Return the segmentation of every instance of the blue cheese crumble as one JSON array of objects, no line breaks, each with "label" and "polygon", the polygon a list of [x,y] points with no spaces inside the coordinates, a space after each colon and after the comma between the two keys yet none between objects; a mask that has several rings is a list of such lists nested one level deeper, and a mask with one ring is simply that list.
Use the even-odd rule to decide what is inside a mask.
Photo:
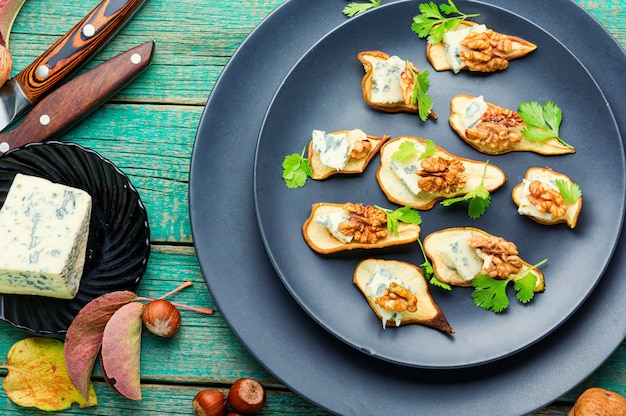
[{"label": "blue cheese crumble", "polygon": [[79,287],[84,267],[92,203],[91,196],[85,191],[60,184],[53,183],[45,179],[17,173],[0,211],[0,293],[11,294],[37,295],[65,299],[71,299],[75,297]]},{"label": "blue cheese crumble", "polygon": [[346,235],[342,233],[339,229],[339,224],[349,220],[349,212],[342,209],[335,212],[317,216],[315,218],[315,222],[320,225],[327,228],[332,235],[337,239],[343,243],[350,243],[353,239],[353,235]]},{"label": "blue cheese crumble", "polygon": [[[404,282],[390,270],[377,265],[373,271],[368,282],[365,287],[365,293],[368,298],[375,299],[383,295],[386,289],[388,289],[392,282],[394,282],[405,287],[414,294],[415,290]],[[404,312],[389,311],[377,305],[374,305],[382,318],[382,322],[383,328],[386,328],[386,323],[393,320],[398,327],[402,321]]]},{"label": "blue cheese crumble", "polygon": [[372,81],[373,81],[370,100],[374,103],[383,104],[390,104],[404,102],[404,97],[401,85],[401,74],[405,69],[406,65],[406,61],[396,56],[392,56],[386,60],[376,61],[373,67]]}]

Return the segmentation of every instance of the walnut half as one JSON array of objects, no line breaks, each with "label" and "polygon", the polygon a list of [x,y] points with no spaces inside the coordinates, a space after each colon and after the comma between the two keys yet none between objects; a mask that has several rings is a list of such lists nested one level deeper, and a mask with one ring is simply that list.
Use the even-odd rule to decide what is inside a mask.
[{"label": "walnut half", "polygon": [[447,194],[455,192],[463,188],[467,182],[467,177],[461,173],[465,172],[465,168],[461,160],[455,158],[451,159],[447,159],[431,156],[421,161],[421,165],[422,169],[415,172],[419,177],[418,185],[421,190],[428,193],[439,194]]},{"label": "walnut half", "polygon": [[515,244],[497,236],[474,236],[467,242],[471,248],[477,249],[479,256],[485,259],[484,269],[490,277],[495,278],[505,279],[520,271],[524,264],[522,259],[518,256],[519,252]]},{"label": "walnut half", "polygon": [[388,288],[384,291],[382,295],[375,299],[375,303],[382,308],[389,311],[398,312],[405,312],[403,311],[413,312],[417,311],[417,297],[407,288],[395,282],[391,282]]},{"label": "walnut half", "polygon": [[464,46],[470,49],[460,51],[460,59],[471,71],[490,72],[506,69],[509,63],[506,57],[513,49],[512,42],[507,36],[489,29],[484,32],[471,32],[459,43]]},{"label": "walnut half", "polygon": [[357,242],[362,243],[374,244],[380,239],[387,237],[387,232],[386,227],[387,217],[385,212],[370,205],[365,206],[362,204],[346,203],[342,207],[350,213],[349,220],[339,223],[339,231],[345,235],[352,235]]}]

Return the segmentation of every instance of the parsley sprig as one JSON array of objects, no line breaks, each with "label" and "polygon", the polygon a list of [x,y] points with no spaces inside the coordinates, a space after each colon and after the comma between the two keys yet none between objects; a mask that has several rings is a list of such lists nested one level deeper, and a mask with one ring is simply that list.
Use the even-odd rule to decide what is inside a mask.
[{"label": "parsley sprig", "polygon": [[533,271],[548,261],[545,259],[528,269],[526,269],[505,279],[495,279],[486,274],[482,274],[473,279],[472,284],[474,288],[472,295],[475,304],[485,310],[491,310],[496,313],[500,313],[508,307],[509,301],[506,291],[509,282],[514,281],[514,288],[516,292],[516,297],[521,303],[525,304],[531,301],[534,297],[537,278]]},{"label": "parsley sprig", "polygon": [[445,206],[449,206],[455,203],[467,200],[471,200],[468,207],[468,216],[473,219],[477,219],[485,213],[486,209],[490,206],[491,200],[490,192],[485,188],[484,183],[487,168],[489,161],[486,161],[481,181],[477,188],[463,196],[443,200],[441,204]]},{"label": "parsley sprig", "polygon": [[342,13],[348,17],[352,17],[360,13],[368,10],[378,6],[381,4],[381,0],[370,0],[369,3],[352,2],[345,6]]},{"label": "parsley sprig", "polygon": [[397,149],[392,155],[392,160],[400,162],[410,159],[419,154],[419,160],[425,159],[436,154],[436,147],[435,142],[429,139],[425,139],[425,147],[424,151],[420,153],[414,143],[410,141],[405,141],[400,144]]},{"label": "parsley sprig", "polygon": [[434,2],[426,3],[421,3],[419,6],[420,14],[413,17],[412,30],[421,38],[427,37],[428,43],[433,44],[441,43],[446,32],[453,30],[463,21],[468,18],[480,16],[477,14],[467,14],[460,12],[452,0],[448,0],[447,4],[440,4],[438,7]]},{"label": "parsley sprig", "polygon": [[303,187],[306,183],[308,177],[312,177],[312,172],[309,163],[309,159],[304,157],[306,146],[300,155],[296,153],[286,156],[282,164],[283,170],[282,177],[288,188],[296,188]]},{"label": "parsley sprig", "polygon": [[526,125],[521,132],[528,140],[537,141],[544,141],[554,137],[566,147],[572,148],[574,147],[567,143],[559,136],[559,129],[562,119],[562,111],[553,101],[547,101],[543,107],[540,103],[532,101],[520,104],[518,108],[520,116]]},{"label": "parsley sprig", "polygon": [[403,207],[393,210],[382,207],[375,205],[375,208],[382,210],[386,214],[387,218],[387,231],[395,236],[399,236],[398,232],[399,222],[410,223],[417,225],[420,225],[422,221],[420,213],[416,210],[408,206]]},{"label": "parsley sprig", "polygon": [[411,97],[411,105],[417,105],[418,113],[419,118],[423,121],[426,121],[430,114],[433,107],[433,102],[431,96],[426,92],[428,91],[430,82],[428,78],[429,74],[428,71],[424,71],[420,72],[416,71],[409,65],[409,69],[413,76],[415,81]]},{"label": "parsley sprig", "polygon": [[420,266],[422,269],[422,275],[434,286],[436,286],[448,291],[452,291],[452,287],[448,284],[439,280],[434,273],[434,269],[427,256],[424,249],[422,242],[418,238],[418,243],[420,247],[424,260],[424,261]]},{"label": "parsley sprig", "polygon": [[578,199],[582,196],[582,192],[579,185],[575,183],[570,184],[569,182],[564,179],[557,179],[555,182],[558,189],[560,193],[563,197],[567,203],[572,204],[576,203]]}]

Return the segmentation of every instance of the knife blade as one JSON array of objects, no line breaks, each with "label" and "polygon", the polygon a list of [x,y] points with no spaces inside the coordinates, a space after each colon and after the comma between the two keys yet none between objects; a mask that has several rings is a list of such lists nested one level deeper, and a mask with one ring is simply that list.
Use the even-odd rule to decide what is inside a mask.
[{"label": "knife blade", "polygon": [[87,61],[111,39],[117,32],[139,9],[144,4],[145,0],[102,0],[92,11],[34,61],[13,78],[7,81],[0,89],[0,131],[37,103],[47,94],[59,85]]},{"label": "knife blade", "polygon": [[14,129],[0,134],[0,156],[10,150],[32,142],[42,142],[57,137],[84,118],[130,82],[151,64],[153,58],[155,45],[154,41],[148,41],[110,59],[76,77],[54,90],[37,104],[31,110]]}]

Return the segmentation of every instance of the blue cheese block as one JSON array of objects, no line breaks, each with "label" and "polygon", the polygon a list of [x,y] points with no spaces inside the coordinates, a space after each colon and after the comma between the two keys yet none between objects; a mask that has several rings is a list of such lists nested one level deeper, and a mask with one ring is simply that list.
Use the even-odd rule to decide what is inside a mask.
[{"label": "blue cheese block", "polygon": [[66,299],[71,299],[75,297],[79,287],[84,267],[92,203],[90,195],[82,190],[51,182],[41,178],[17,174],[7,195],[5,202],[0,211],[0,293],[12,294],[36,295]]}]

